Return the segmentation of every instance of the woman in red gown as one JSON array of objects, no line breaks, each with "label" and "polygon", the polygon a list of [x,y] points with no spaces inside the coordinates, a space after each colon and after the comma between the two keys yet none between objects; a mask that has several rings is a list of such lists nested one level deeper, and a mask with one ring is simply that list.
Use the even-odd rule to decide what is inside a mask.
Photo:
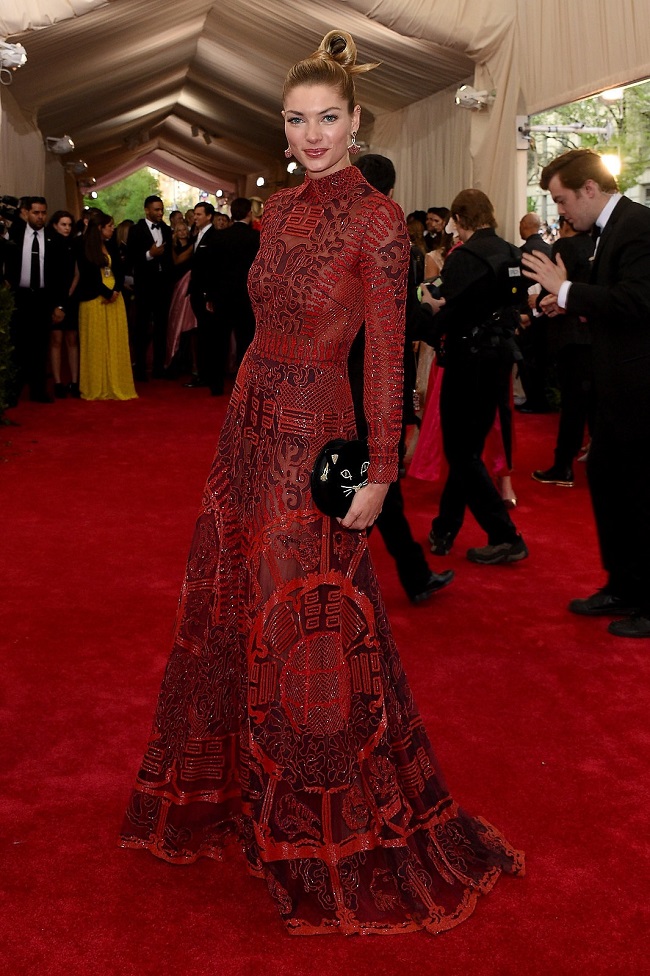
[{"label": "woman in red gown", "polygon": [[[258,327],[238,374],[199,515],[181,595],[174,646],[162,685],[152,736],[123,825],[122,845],[145,848],[170,862],[188,863],[203,855],[219,859],[230,845],[243,847],[250,871],[264,879],[290,932],[297,934],[442,932],[466,918],[503,871],[521,874],[524,860],[487,822],[467,815],[449,795],[415,705],[389,627],[363,530],[377,518],[389,483],[397,477],[402,403],[402,337],[409,244],[400,207],[372,188],[349,162],[359,122],[352,75],[372,66],[355,66],[356,48],[348,33],[329,32],[314,55],[294,66],[285,82],[283,115],[290,151],[308,172],[303,185],[277,192],[265,206],[260,250],[248,279]],[[324,517],[312,503],[309,475],[318,452],[330,438],[356,436],[346,365],[351,341],[366,321],[365,406],[369,429],[369,485],[358,492],[344,521]]]}]

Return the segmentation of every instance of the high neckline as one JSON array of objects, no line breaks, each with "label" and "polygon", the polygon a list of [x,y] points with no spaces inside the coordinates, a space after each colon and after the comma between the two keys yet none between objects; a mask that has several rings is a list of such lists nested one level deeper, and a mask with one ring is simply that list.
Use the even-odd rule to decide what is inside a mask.
[{"label": "high neckline", "polygon": [[366,181],[358,167],[351,165],[330,174],[317,178],[313,178],[306,174],[304,181],[300,188],[300,194],[313,192],[319,199],[328,199],[334,194],[353,188]]}]

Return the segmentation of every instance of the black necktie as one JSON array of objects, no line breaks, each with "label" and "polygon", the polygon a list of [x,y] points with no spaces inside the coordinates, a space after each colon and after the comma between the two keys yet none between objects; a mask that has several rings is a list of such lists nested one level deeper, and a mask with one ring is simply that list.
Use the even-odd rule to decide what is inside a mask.
[{"label": "black necktie", "polygon": [[591,236],[594,242],[597,242],[601,234],[602,229],[598,224],[594,224],[591,231]]},{"label": "black necktie", "polygon": [[34,230],[31,252],[30,285],[30,289],[35,290],[39,290],[41,286],[40,255],[40,247],[37,232]]}]

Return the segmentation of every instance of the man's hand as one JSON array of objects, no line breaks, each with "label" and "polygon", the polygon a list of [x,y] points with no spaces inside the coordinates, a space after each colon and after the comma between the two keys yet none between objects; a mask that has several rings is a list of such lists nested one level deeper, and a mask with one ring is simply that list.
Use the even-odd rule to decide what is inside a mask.
[{"label": "man's hand", "polygon": [[153,259],[163,254],[165,250],[165,244],[163,243],[160,245],[154,245],[150,248],[149,253]]},{"label": "man's hand", "polygon": [[65,311],[61,308],[55,308],[52,313],[51,320],[52,324],[55,325],[59,324],[63,321],[65,317]]},{"label": "man's hand", "polygon": [[445,298],[435,299],[430,295],[430,293],[424,284],[421,288],[421,303],[430,306],[435,315],[446,303]]},{"label": "man's hand", "polygon": [[538,283],[550,294],[557,296],[561,286],[568,278],[565,266],[560,255],[557,255],[555,263],[540,251],[533,251],[532,255],[525,252],[522,256],[522,263],[524,267],[524,274]]},{"label": "man's hand", "polygon": [[370,483],[355,493],[350,509],[344,519],[337,519],[343,528],[360,531],[372,526],[381,512],[383,504],[389,485],[385,484]]}]

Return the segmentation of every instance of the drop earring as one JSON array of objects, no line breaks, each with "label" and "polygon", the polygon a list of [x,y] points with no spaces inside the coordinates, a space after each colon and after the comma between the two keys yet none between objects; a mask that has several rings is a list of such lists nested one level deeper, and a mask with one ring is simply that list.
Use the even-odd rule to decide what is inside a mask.
[{"label": "drop earring", "polygon": [[289,159],[292,157],[293,153],[290,147],[288,147],[284,150],[284,154],[287,159]]},{"label": "drop earring", "polygon": [[356,132],[352,132],[351,137],[352,135],[352,142],[348,149],[349,154],[354,156],[358,155],[361,151],[361,147],[356,143]]}]

